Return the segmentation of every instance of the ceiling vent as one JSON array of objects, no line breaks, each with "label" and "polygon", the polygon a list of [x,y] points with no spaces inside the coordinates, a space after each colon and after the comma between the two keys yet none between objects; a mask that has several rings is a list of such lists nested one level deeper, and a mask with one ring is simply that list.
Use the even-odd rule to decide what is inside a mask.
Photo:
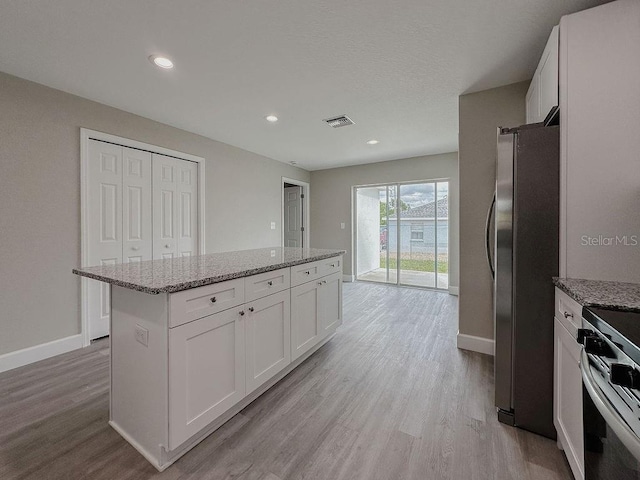
[{"label": "ceiling vent", "polygon": [[350,118],[345,115],[341,115],[341,116],[329,118],[322,121],[326,122],[330,127],[337,128],[346,126],[353,125],[354,123]]}]

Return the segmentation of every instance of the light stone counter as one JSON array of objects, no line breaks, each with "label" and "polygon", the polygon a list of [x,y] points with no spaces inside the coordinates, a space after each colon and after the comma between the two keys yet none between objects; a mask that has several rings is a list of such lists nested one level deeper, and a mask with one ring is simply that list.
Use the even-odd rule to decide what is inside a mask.
[{"label": "light stone counter", "polygon": [[342,255],[345,250],[307,249],[291,247],[268,248],[217,253],[171,259],[155,260],[133,263],[77,268],[71,271],[76,274],[82,276],[150,294],[170,293],[248,276]]}]

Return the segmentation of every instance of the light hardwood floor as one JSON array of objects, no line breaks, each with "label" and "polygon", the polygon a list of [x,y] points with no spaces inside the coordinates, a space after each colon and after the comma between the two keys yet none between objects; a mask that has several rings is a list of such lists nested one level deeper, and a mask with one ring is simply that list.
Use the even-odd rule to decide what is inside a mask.
[{"label": "light hardwood floor", "polygon": [[335,338],[283,380],[161,474],[108,426],[108,344],[102,340],[90,347],[0,375],[0,479],[204,479],[283,480],[510,479],[536,480],[571,479],[568,467],[554,441],[497,423],[493,402],[493,357],[457,350],[455,346],[457,299],[445,293],[363,283],[344,285],[344,323]]}]

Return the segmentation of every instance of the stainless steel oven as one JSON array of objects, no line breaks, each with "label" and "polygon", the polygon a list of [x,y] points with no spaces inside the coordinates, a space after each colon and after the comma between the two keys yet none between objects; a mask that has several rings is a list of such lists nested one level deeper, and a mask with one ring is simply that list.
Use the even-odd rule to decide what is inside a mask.
[{"label": "stainless steel oven", "polygon": [[640,479],[640,368],[640,349],[628,338],[640,333],[640,314],[584,308],[583,313],[583,328],[579,334],[584,345],[581,357],[581,367],[583,383],[583,415],[584,437],[585,480],[621,480]]}]

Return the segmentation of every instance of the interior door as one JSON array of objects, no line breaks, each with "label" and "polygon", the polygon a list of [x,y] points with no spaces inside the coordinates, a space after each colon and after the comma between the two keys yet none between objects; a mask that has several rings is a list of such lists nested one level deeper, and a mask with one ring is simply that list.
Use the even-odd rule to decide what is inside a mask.
[{"label": "interior door", "polygon": [[140,150],[122,147],[123,153],[122,191],[123,199],[123,263],[129,263],[152,259],[152,202],[151,153]]},{"label": "interior door", "polygon": [[302,214],[302,186],[284,187],[285,204],[284,207],[284,245],[287,247],[303,247]]},{"label": "interior door", "polygon": [[[87,261],[89,265],[110,265],[122,262],[122,181],[123,147],[90,139],[88,150],[89,156],[87,175],[87,187],[88,191],[87,202],[88,235],[87,242],[88,250]],[[87,284],[88,320],[89,339],[95,339],[109,334],[110,302],[110,292],[109,285],[105,283],[86,279]]]},{"label": "interior door", "polygon": [[192,162],[153,153],[153,259],[172,258],[180,256],[189,256],[197,253],[197,165]]}]

